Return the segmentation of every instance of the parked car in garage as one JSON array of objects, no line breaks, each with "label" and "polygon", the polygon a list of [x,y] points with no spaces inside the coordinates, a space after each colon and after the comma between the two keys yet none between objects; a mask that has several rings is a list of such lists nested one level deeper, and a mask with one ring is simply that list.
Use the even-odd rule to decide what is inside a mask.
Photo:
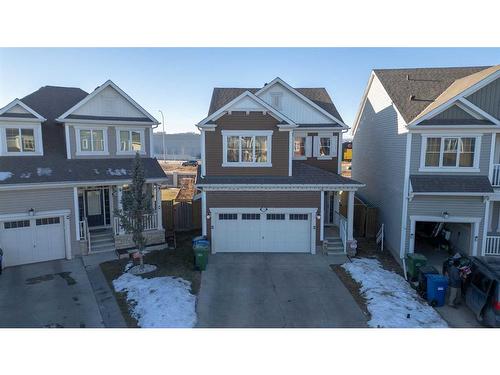
[{"label": "parked car in garage", "polygon": [[494,327],[500,327],[500,259],[492,257],[483,257],[479,258],[475,257],[472,260],[472,271],[466,291],[466,304],[475,314],[478,320],[487,326]]}]

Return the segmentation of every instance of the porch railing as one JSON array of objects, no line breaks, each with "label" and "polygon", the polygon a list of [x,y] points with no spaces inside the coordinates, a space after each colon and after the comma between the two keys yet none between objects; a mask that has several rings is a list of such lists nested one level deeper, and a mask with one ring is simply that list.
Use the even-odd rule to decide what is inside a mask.
[{"label": "porch railing", "polygon": [[346,253],[347,247],[347,220],[344,216],[337,212],[335,212],[335,217],[336,221],[338,221],[340,236],[343,245],[344,253]]},{"label": "porch railing", "polygon": [[500,164],[494,164],[493,167],[493,172],[491,184],[496,187],[500,187]]},{"label": "porch railing", "polygon": [[[147,214],[143,215],[143,219],[144,231],[150,230],[154,230],[158,229],[158,215],[155,211],[155,213]],[[121,224],[120,219],[119,217],[115,217],[114,220],[114,231],[115,235],[118,235],[126,233],[125,232]]]},{"label": "porch railing", "polygon": [[500,236],[487,236],[486,239],[485,251],[484,255],[487,256],[500,256]]},{"label": "porch railing", "polygon": [[86,224],[85,220],[81,220],[80,222],[79,220],[79,227],[80,239],[83,240],[87,240],[87,235]]}]

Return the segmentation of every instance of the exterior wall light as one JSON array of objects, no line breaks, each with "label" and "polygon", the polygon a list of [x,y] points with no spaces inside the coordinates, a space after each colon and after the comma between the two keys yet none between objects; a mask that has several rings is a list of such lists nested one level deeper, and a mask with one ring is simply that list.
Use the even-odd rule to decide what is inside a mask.
[{"label": "exterior wall light", "polygon": [[30,208],[28,212],[29,216],[34,216],[35,212],[36,211],[32,208]]},{"label": "exterior wall light", "polygon": [[316,218],[317,216],[317,220],[321,220],[321,215],[319,214],[317,214]]},{"label": "exterior wall light", "polygon": [[444,219],[448,219],[449,217],[449,213],[445,211],[445,212],[442,213],[442,215]]}]

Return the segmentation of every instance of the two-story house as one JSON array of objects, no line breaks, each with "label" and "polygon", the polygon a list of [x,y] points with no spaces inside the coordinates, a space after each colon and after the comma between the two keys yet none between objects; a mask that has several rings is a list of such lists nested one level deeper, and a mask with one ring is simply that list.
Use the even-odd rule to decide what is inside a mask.
[{"label": "two-story house", "polygon": [[[500,65],[488,67],[396,69],[373,70],[353,127],[354,138],[353,145],[352,176],[365,182],[366,186],[357,193],[379,208],[381,222],[385,223],[385,243],[397,259],[403,259],[407,253],[422,252],[430,257],[435,256],[440,247],[438,237],[446,240],[453,250],[470,255],[500,255],[500,169],[500,139],[497,134],[500,128]],[[448,256],[443,247],[441,257]]]},{"label": "two-story house", "polygon": [[125,234],[114,211],[122,209],[121,197],[131,180],[132,161],[136,152],[140,152],[145,168],[146,183],[154,210],[146,219],[148,245],[152,246],[164,244],[165,239],[161,216],[160,184],[166,182],[166,177],[156,159],[152,158],[152,130],[158,124],[157,120],[111,81],[107,81],[90,94],[78,88],[45,86],[21,99],[16,99],[0,110],[0,245],[4,253],[4,266],[9,266],[70,257],[90,252],[132,248],[131,235]]},{"label": "two-story house", "polygon": [[[197,124],[201,132],[201,148],[202,162],[197,181],[202,201],[202,233],[211,239],[213,252],[298,252],[316,253],[317,248],[325,244],[325,249],[343,251],[353,239],[353,219],[354,193],[363,184],[340,176],[342,135],[348,128],[342,120],[327,91],[323,88],[293,88],[278,77],[261,88],[214,88],[208,116]],[[339,214],[340,193],[348,195],[347,218]]]}]

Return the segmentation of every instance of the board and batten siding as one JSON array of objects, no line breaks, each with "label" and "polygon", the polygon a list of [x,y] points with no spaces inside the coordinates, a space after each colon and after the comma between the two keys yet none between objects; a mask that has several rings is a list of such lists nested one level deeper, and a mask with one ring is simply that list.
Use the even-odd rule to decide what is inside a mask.
[{"label": "board and batten siding", "polygon": [[408,218],[406,223],[407,233],[405,252],[408,252],[410,236],[410,216],[427,216],[442,217],[443,212],[447,212],[450,217],[480,218],[478,242],[478,252],[480,254],[483,235],[485,209],[486,205],[482,197],[454,196],[416,196],[408,203]]},{"label": "board and batten siding", "polygon": [[471,120],[475,119],[474,117],[456,105],[455,105],[440,113],[433,117],[432,118],[432,119],[441,120],[465,120],[469,119]]},{"label": "board and batten siding", "polygon": [[[263,207],[268,208],[317,208],[319,214],[321,201],[321,191],[209,191],[206,193],[207,201],[207,211],[211,208],[237,208],[244,207],[259,208]],[[319,244],[320,227],[319,220],[316,221],[316,243]],[[210,221],[208,219],[207,228],[210,228]]]},{"label": "board and batten siding", "polygon": [[401,234],[402,210],[406,146],[407,133],[402,132],[403,122],[378,78],[375,76],[369,89],[366,100],[353,141],[352,179],[365,183],[366,187],[360,189],[356,194],[366,201],[378,208],[378,218],[379,224],[385,223],[385,244],[393,253],[395,257],[399,259],[399,254]]},{"label": "board and batten siding", "polygon": [[79,255],[80,249],[78,242],[76,240],[76,233],[74,215],[73,188],[59,188],[55,189],[12,190],[4,191],[0,191],[0,214],[14,214],[27,213],[32,207],[36,212],[47,211],[70,210],[70,226],[71,252],[72,256]]},{"label": "board and batten siding", "polygon": [[[459,169],[455,172],[419,172],[422,143],[422,135],[418,133],[414,133],[412,136],[412,143],[410,167],[410,174],[432,174],[443,175],[464,174],[464,172]],[[466,172],[467,175],[489,175],[489,168],[491,145],[491,140],[496,134],[482,134],[481,138],[480,157],[479,164],[480,172]],[[477,133],[481,135],[481,132]]]},{"label": "board and batten siding", "polygon": [[[232,112],[232,114],[226,114],[216,121],[217,126],[214,131],[206,131],[205,136],[206,153],[205,151],[206,173],[207,176],[222,175],[264,175],[288,176],[289,150],[289,131],[280,131],[277,126],[278,122],[274,117],[257,112],[252,112],[248,115],[244,112]],[[243,131],[262,130],[272,130],[271,163],[273,167],[222,167],[223,159],[223,141],[222,130],[239,130]]]},{"label": "board and batten siding", "polygon": [[[150,156],[150,133],[152,129],[148,127],[135,127],[132,125],[107,126],[108,149],[109,155],[76,155],[77,148],[76,144],[77,140],[76,130],[74,126],[68,124],[69,128],[69,135],[70,141],[71,157],[75,159],[85,159],[94,158],[98,159],[103,158],[130,158],[134,156],[134,154],[121,155],[117,155],[117,146],[116,142],[117,138],[117,133],[116,128],[130,128],[130,130],[140,129],[144,129],[144,139],[146,156]],[[85,124],[79,124],[78,127],[85,127]],[[94,125],[86,125],[90,128]]]},{"label": "board and batten siding", "polygon": [[500,78],[499,78],[467,97],[467,99],[480,108],[489,114],[493,116],[498,119],[500,119]]}]

